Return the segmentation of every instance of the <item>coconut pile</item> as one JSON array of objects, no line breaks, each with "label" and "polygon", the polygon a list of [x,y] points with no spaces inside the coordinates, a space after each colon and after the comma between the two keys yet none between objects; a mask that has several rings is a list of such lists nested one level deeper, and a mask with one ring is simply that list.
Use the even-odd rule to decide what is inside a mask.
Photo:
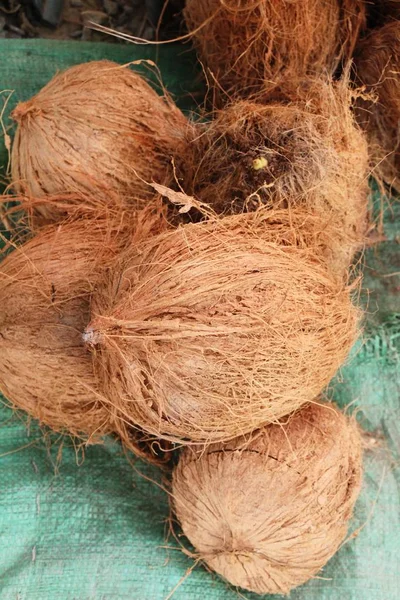
[{"label": "coconut pile", "polygon": [[126,449],[164,469],[168,475],[172,515],[192,546],[184,551],[233,586],[261,594],[284,594],[317,575],[346,539],[362,477],[361,433],[354,417],[324,399],[324,390],[346,360],[362,329],[362,314],[357,302],[361,279],[356,267],[373,226],[370,215],[368,178],[372,170],[383,186],[398,182],[400,89],[399,62],[400,28],[394,2],[377,2],[373,7],[359,0],[278,0],[187,0],[184,16],[209,85],[206,103],[196,118],[182,113],[164,89],[161,96],[135,69],[103,60],[74,66],[57,75],[34,97],[17,105],[11,115],[17,126],[12,148],[10,192],[1,199],[11,230],[0,267],[0,390],[11,404],[55,431],[77,437],[81,445],[102,443],[106,434],[116,437]]}]

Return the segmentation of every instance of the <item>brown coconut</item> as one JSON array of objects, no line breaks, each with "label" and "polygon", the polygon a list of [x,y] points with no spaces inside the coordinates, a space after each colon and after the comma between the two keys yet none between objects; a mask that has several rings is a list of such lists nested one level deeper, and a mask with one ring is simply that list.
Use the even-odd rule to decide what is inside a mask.
[{"label": "brown coconut", "polygon": [[12,177],[14,187],[18,193],[27,193],[36,197],[66,192],[87,192],[108,195],[109,191],[118,193],[135,207],[144,205],[155,194],[147,182],[167,183],[173,179],[172,157],[185,151],[188,122],[168,96],[160,97],[139,74],[125,67],[106,60],[91,62],[72,67],[57,75],[35,96],[26,102],[19,103],[11,115],[18,124],[12,151]]},{"label": "brown coconut", "polygon": [[86,330],[85,339],[95,350],[94,359],[103,382],[104,393],[127,419],[153,436],[183,443],[225,441],[282,417],[316,396],[326,385],[345,359],[357,336],[359,312],[352,304],[349,291],[338,278],[333,278],[320,255],[319,247],[313,244],[315,225],[310,226],[307,214],[284,211],[263,211],[186,225],[151,238],[131,249],[109,275],[107,285],[97,290],[92,300],[92,321]]},{"label": "brown coconut", "polygon": [[400,21],[395,21],[373,31],[358,45],[355,56],[355,67],[356,81],[360,86],[364,86],[364,97],[360,97],[357,102],[357,119],[367,133],[370,146],[374,174],[400,192],[399,172],[400,168],[400,136],[399,132],[400,110]]},{"label": "brown coconut", "polygon": [[365,25],[365,3],[361,0],[243,0],[187,0],[184,16],[200,54],[200,59],[210,73],[208,79],[211,84],[215,84],[217,97],[222,90],[222,100],[235,96],[248,97],[261,91],[271,94],[284,82],[293,78],[300,79],[323,73],[334,74],[340,64],[347,61],[351,56],[360,31]]},{"label": "brown coconut", "polygon": [[368,153],[367,142],[355,122],[351,110],[351,93],[345,80],[335,85],[325,79],[307,82],[286,90],[285,97],[287,102],[263,104],[245,100],[236,102],[217,112],[214,120],[199,130],[179,164],[180,183],[187,193],[212,206],[217,213],[226,214],[254,210],[261,206],[280,208],[299,207],[319,216],[333,235],[333,246],[327,249],[330,263],[339,269],[347,269],[356,251],[362,248],[365,242],[368,224]]},{"label": "brown coconut", "polygon": [[197,454],[190,448],[185,449],[173,474],[172,497],[173,508],[185,534],[195,548],[195,556],[233,585],[260,594],[286,594],[316,575],[338,549],[346,537],[349,522],[360,488],[362,471],[361,438],[355,420],[347,418],[333,404],[310,404],[289,417],[287,421],[266,427],[251,439],[238,438],[227,445],[212,445],[207,450]]},{"label": "brown coconut", "polygon": [[156,458],[141,440],[147,438],[127,426],[102,393],[92,362],[92,356],[85,347],[82,335],[90,317],[91,296],[105,267],[110,265],[121,248],[122,233],[108,228],[104,221],[82,220],[44,229],[35,237],[13,251],[0,263],[0,390],[15,408],[23,410],[54,430],[79,436],[87,443],[97,442],[106,433],[117,433],[131,450],[150,459]]}]

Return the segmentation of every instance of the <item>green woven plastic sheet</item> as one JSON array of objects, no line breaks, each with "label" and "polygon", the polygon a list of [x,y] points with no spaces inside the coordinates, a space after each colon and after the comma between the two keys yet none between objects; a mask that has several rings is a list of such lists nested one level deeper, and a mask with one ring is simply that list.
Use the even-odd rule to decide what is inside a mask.
[{"label": "green woven plastic sheet", "polygon": [[[167,537],[168,499],[163,490],[149,480],[161,481],[157,470],[138,461],[133,469],[116,442],[107,439],[103,445],[88,448],[83,459],[70,440],[51,435],[21,415],[13,413],[4,400],[0,415],[0,600],[165,600],[173,592],[174,600],[232,600],[239,597],[237,592],[199,566],[191,571],[192,561],[181,553],[175,540]],[[291,593],[291,600],[398,600],[400,596],[400,307],[400,225],[400,210],[395,201],[384,201],[386,240],[368,251],[364,268],[366,289],[362,300],[368,310],[364,340],[354,350],[351,359],[326,392],[342,406],[350,404],[359,410],[359,420],[370,434],[366,439],[364,484],[352,524],[356,535],[345,544],[317,577]],[[172,45],[158,50],[141,46],[63,42],[0,40],[0,90],[14,90],[8,108],[38,91],[56,71],[77,63],[103,58],[125,63],[145,58],[157,61],[166,86],[183,108],[196,107],[196,68],[193,57],[186,47]],[[4,174],[7,164],[7,154],[0,139],[0,165]],[[244,598],[255,599],[252,594],[243,593]],[[3,121],[8,126],[6,109]]]}]

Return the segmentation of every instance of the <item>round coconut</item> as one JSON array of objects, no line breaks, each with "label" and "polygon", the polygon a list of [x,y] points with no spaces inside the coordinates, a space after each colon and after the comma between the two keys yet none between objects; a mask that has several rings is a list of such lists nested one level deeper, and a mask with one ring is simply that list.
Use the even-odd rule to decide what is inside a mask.
[{"label": "round coconut", "polygon": [[287,103],[263,104],[244,100],[236,102],[217,112],[214,120],[199,130],[178,166],[182,187],[189,194],[212,206],[217,213],[226,214],[254,210],[260,206],[285,207],[301,207],[320,216],[326,228],[334,233],[333,246],[328,249],[328,258],[339,270],[348,268],[354,255],[365,243],[368,221],[368,172],[369,164],[367,142],[354,120],[351,110],[351,93],[345,80],[335,85],[325,80],[316,80],[294,87],[286,92]]},{"label": "round coconut", "polygon": [[50,194],[96,190],[98,194],[109,194],[109,190],[117,192],[134,206],[141,206],[155,194],[148,182],[168,183],[173,178],[172,157],[185,151],[188,121],[168,97],[159,97],[140,75],[127,68],[108,61],[96,61],[75,66],[57,75],[35,96],[26,102],[19,103],[11,115],[18,124],[12,151],[12,177],[14,187],[18,193],[27,193],[37,197]]},{"label": "round coconut", "polygon": [[367,132],[373,165],[373,173],[400,192],[399,172],[400,168],[400,136],[399,132],[400,106],[400,21],[395,21],[387,24],[380,28],[372,31],[358,46],[355,56],[355,71],[357,84],[364,87],[366,93],[357,99],[357,119],[361,126]]},{"label": "round coconut", "polygon": [[185,449],[173,474],[172,493],[173,508],[185,534],[196,550],[195,556],[233,585],[260,594],[286,594],[317,574],[338,549],[346,536],[350,517],[360,490],[362,471],[361,437],[354,419],[349,419],[331,404],[310,404],[289,417],[288,421],[265,427],[250,439],[239,438],[226,445],[213,445],[197,454],[192,448]]},{"label": "round coconut", "polygon": [[104,268],[111,263],[120,249],[121,237],[115,230],[108,231],[105,223],[91,220],[70,223],[44,229],[32,239],[9,254],[0,265],[0,390],[15,408],[23,410],[54,430],[79,436],[89,443],[97,442],[105,433],[117,433],[126,445],[137,454],[156,459],[140,440],[146,437],[129,428],[102,394],[92,362],[91,353],[87,351],[81,335],[90,319],[90,299]]},{"label": "round coconut", "polygon": [[299,79],[325,72],[333,74],[342,62],[347,61],[351,56],[360,32],[365,23],[365,3],[360,0],[277,0],[188,0],[184,12],[185,19],[200,54],[200,59],[210,73],[208,81],[215,86],[217,97],[221,92],[224,99],[237,95],[248,97],[258,92],[273,93],[282,82],[292,78]]},{"label": "round coconut", "polygon": [[182,226],[142,242],[125,254],[119,266],[114,266],[105,286],[96,290],[92,302],[92,321],[85,331],[85,341],[95,349],[94,357],[105,394],[128,420],[154,436],[182,443],[224,441],[288,414],[320,393],[345,359],[358,334],[359,310],[352,305],[350,291],[339,278],[333,278],[320,256],[319,248],[312,247],[313,233],[308,231],[307,214],[294,215],[287,211],[260,211]]}]

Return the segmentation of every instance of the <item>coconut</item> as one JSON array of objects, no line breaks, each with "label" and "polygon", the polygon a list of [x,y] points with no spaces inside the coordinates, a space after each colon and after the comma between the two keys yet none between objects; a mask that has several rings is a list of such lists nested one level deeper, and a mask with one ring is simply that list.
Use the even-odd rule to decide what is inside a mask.
[{"label": "coconut", "polygon": [[109,190],[117,192],[134,206],[142,206],[155,194],[147,182],[167,183],[173,178],[172,157],[185,151],[188,122],[168,96],[159,97],[140,75],[111,61],[95,61],[72,67],[56,76],[35,96],[26,102],[19,103],[11,115],[18,124],[12,151],[12,177],[14,187],[18,193],[27,193],[37,197],[49,194],[97,190],[97,194],[109,194]]},{"label": "coconut", "polygon": [[334,73],[342,62],[346,62],[351,56],[360,31],[365,25],[365,3],[360,0],[281,0],[187,0],[184,14],[188,28],[192,33],[202,62],[210,72],[209,81],[216,84],[216,93],[223,92],[225,99],[237,95],[247,97],[262,91],[271,94],[283,82],[292,78],[299,79],[320,73]]},{"label": "coconut", "polygon": [[312,245],[314,225],[309,229],[307,214],[294,215],[288,210],[275,211],[270,210],[189,224],[145,240],[127,252],[107,278],[107,284],[94,292],[92,303],[92,321],[85,331],[85,341],[95,349],[94,357],[105,394],[128,420],[152,435],[180,443],[225,441],[282,417],[316,396],[324,388],[346,357],[357,336],[359,312],[352,304],[350,290],[337,278],[332,277],[317,248]]},{"label": "coconut", "polygon": [[356,82],[363,87],[366,93],[357,100],[357,120],[367,133],[374,170],[377,177],[400,191],[399,173],[400,165],[400,137],[398,125],[400,118],[400,22],[396,21],[387,24],[380,28],[372,31],[358,46],[355,56],[355,64]]},{"label": "coconut", "polygon": [[195,556],[233,585],[260,594],[286,594],[316,575],[339,548],[346,536],[350,517],[360,489],[362,470],[361,437],[354,419],[345,417],[333,404],[310,404],[289,417],[288,421],[265,427],[250,439],[239,438],[226,445],[215,444],[197,454],[190,447],[184,450],[174,471],[172,487],[173,508],[185,534],[196,550]]},{"label": "coconut", "polygon": [[263,206],[284,207],[301,207],[320,216],[327,229],[332,230],[334,242],[328,250],[329,261],[339,269],[348,268],[355,252],[363,247],[366,238],[368,219],[368,152],[366,140],[354,121],[351,109],[351,93],[345,79],[335,85],[325,80],[313,80],[286,89],[285,94],[286,102],[264,104],[246,100],[236,102],[217,112],[214,120],[201,129],[180,161],[178,169],[183,189],[211,206],[219,214],[239,213]]},{"label": "coconut", "polygon": [[15,408],[23,410],[54,430],[79,436],[87,443],[97,442],[106,433],[117,433],[131,450],[150,459],[155,458],[140,441],[147,437],[129,429],[101,392],[90,354],[84,345],[82,334],[90,318],[90,298],[105,267],[111,264],[121,247],[122,233],[108,228],[105,221],[91,219],[46,228],[6,257],[0,265],[0,390]]}]

